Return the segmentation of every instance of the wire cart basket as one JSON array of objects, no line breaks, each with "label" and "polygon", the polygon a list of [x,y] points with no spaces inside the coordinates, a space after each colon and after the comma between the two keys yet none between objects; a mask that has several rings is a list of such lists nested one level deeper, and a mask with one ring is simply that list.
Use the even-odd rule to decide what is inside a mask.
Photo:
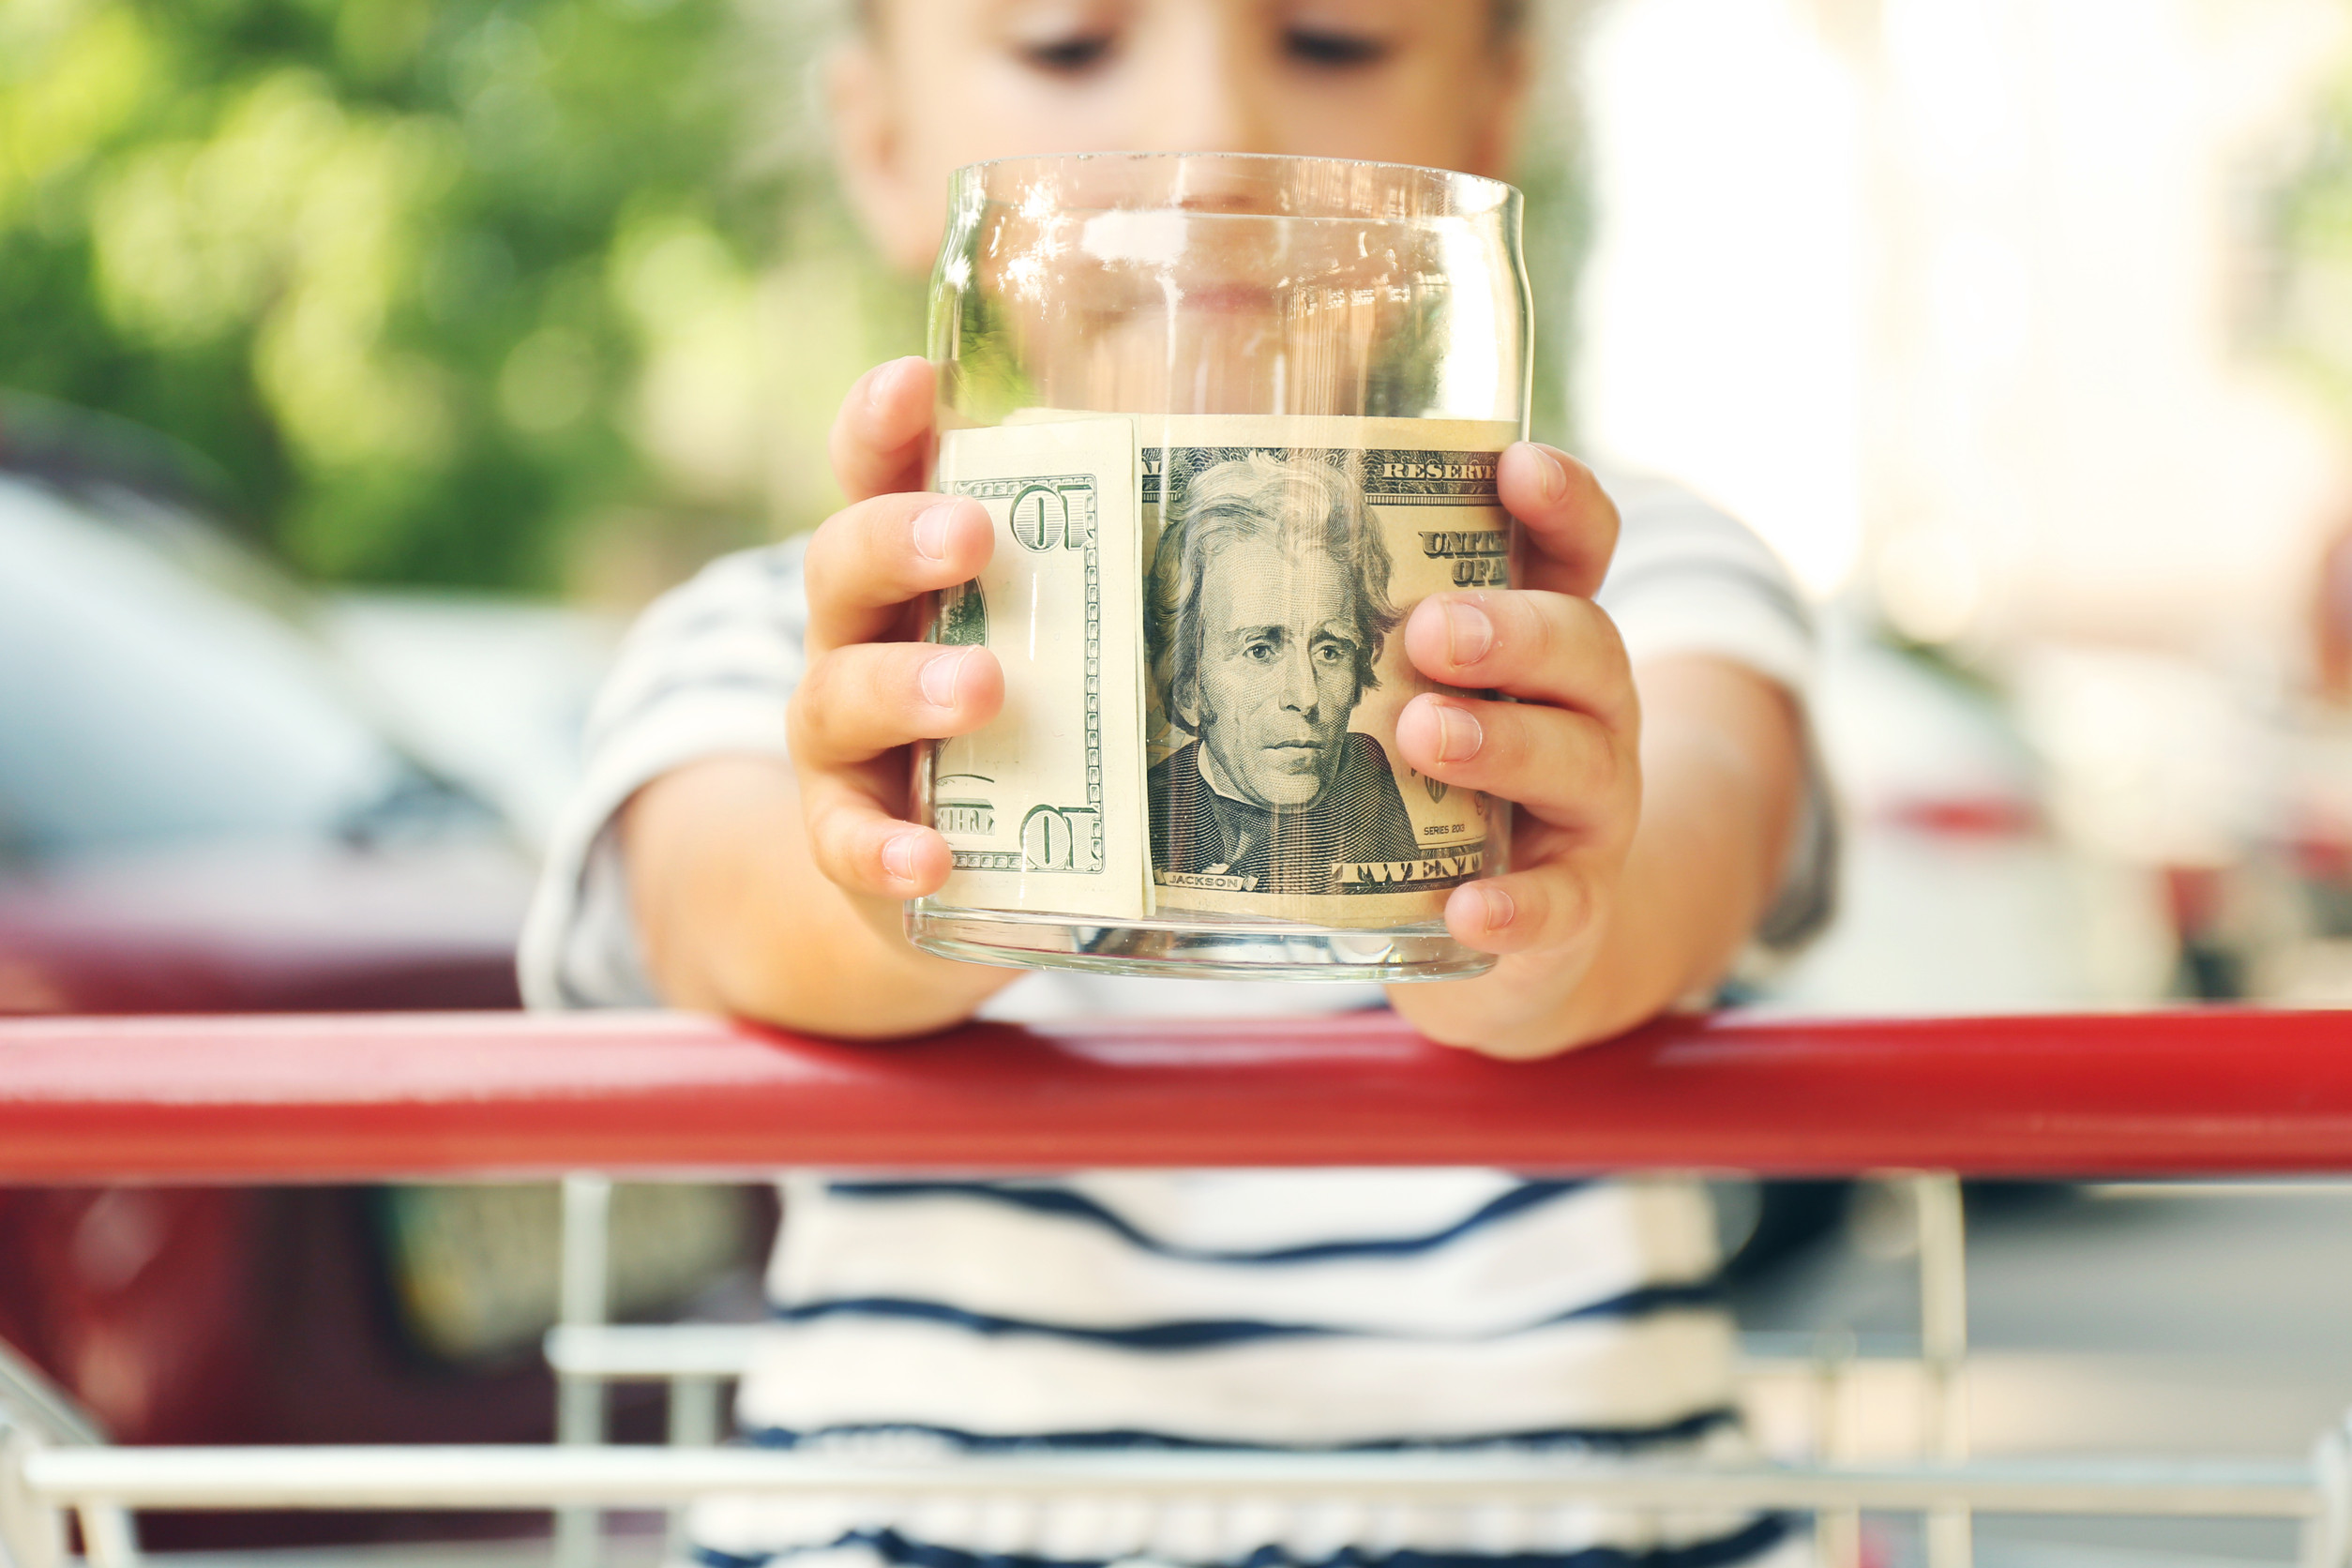
[{"label": "wire cart basket", "polygon": [[[560,1382],[556,1445],[114,1448],[0,1351],[0,1545],[12,1568],[67,1568],[73,1515],[91,1568],[135,1568],[143,1509],[555,1509],[558,1568],[593,1564],[604,1509],[678,1507],[710,1494],[994,1496],[1084,1491],[1265,1499],[1738,1506],[1812,1513],[1825,1568],[1857,1562],[1861,1511],[1919,1514],[1932,1568],[1965,1568],[1979,1512],[2300,1520],[2305,1568],[2352,1568],[2352,1436],[2322,1432],[2306,1461],[2257,1463],[2204,1456],[1972,1458],[1962,1176],[2132,1180],[2352,1173],[2352,1019],[2345,1015],[2196,1010],[2124,1015],[1888,1021],[1688,1018],[1541,1063],[1501,1063],[1430,1046],[1386,1014],[1254,1023],[1130,1022],[1033,1028],[982,1025],[885,1050],[676,1015],[403,1015],[0,1021],[0,1183],[263,1183],[561,1177],[564,1190],[564,1310],[545,1348]],[[1834,1456],[1737,1465],[1482,1454],[1124,1452],[892,1460],[721,1447],[721,1393],[750,1359],[750,1329],[607,1324],[606,1225],[611,1179],[703,1179],[799,1168],[1011,1174],[1063,1169],[1456,1165],[1541,1172],[1737,1171],[1770,1177],[1871,1174],[1891,1179],[1915,1207],[1922,1313],[1909,1372],[1920,1394],[1922,1440],[1909,1460],[1860,1465]],[[669,1385],[668,1446],[605,1444],[603,1387],[626,1380]],[[1755,1364],[1755,1378],[1834,1378],[1835,1366]]]}]

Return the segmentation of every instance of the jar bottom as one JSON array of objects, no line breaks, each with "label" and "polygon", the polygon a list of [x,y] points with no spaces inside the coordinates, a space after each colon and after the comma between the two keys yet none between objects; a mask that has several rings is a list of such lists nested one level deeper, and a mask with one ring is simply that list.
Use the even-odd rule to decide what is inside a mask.
[{"label": "jar bottom", "polygon": [[944,957],[987,964],[1162,978],[1364,982],[1434,981],[1473,976],[1493,967],[1497,957],[1469,948],[1452,938],[1440,922],[1380,929],[1340,929],[1241,918],[1166,917],[1107,924],[1075,916],[944,907],[924,900],[908,906],[907,932],[915,946]]}]

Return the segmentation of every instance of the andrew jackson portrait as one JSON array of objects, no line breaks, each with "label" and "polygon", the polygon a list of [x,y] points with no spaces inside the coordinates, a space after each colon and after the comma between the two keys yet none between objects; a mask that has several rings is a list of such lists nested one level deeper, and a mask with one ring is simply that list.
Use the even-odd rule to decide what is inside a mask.
[{"label": "andrew jackson portrait", "polygon": [[1349,725],[1363,693],[1377,685],[1376,662],[1399,616],[1390,598],[1391,560],[1358,484],[1347,472],[1303,451],[1288,460],[1261,451],[1229,457],[1199,469],[1169,504],[1148,589],[1153,673],[1168,723],[1192,738],[1149,770],[1153,865],[1162,879],[1259,893],[1313,895],[1332,892],[1335,866],[1411,859],[1421,852],[1382,745]]}]

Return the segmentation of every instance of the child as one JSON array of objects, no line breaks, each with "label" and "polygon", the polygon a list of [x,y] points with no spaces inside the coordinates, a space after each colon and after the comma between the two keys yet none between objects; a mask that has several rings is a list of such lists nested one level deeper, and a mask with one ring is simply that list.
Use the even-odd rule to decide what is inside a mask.
[{"label": "child", "polygon": [[[1728,1326],[1710,1296],[1715,1248],[1702,1193],[1689,1183],[1557,1183],[1464,1170],[1101,1175],[998,1183],[793,1180],[771,1283],[778,1321],[740,1399],[744,1425],[762,1442],[1327,1448],[1515,1444],[1650,1455],[1737,1452]],[[851,505],[803,541],[725,559],[647,612],[597,707],[588,780],[556,845],[522,954],[525,986],[537,1005],[684,1004],[844,1036],[900,1036],[985,1016],[1311,1012],[1378,1003],[1372,988],[1125,980],[963,966],[917,952],[901,936],[901,904],[944,879],[943,841],[905,821],[906,745],[976,728],[1003,699],[991,656],[917,641],[912,602],[975,573],[990,537],[977,506],[917,493],[933,406],[929,367],[904,359],[869,372],[845,400],[831,452]],[[1395,744],[1422,773],[1516,802],[1510,874],[1455,890],[1445,915],[1455,937],[1501,959],[1478,979],[1393,988],[1386,1000],[1433,1039],[1504,1056],[1541,1056],[1620,1031],[1714,983],[1745,942],[1791,939],[1821,915],[1826,820],[1807,779],[1800,696],[1811,632],[1780,566],[1741,526],[1668,485],[1597,477],[1556,449],[1521,444],[1501,460],[1500,493],[1532,543],[1523,585],[1431,597],[1399,633],[1424,674],[1515,702],[1421,696],[1399,717]],[[1523,8],[1507,0],[872,0],[828,80],[843,177],[878,248],[900,268],[928,265],[953,167],[996,156],[1126,147],[1323,154],[1505,173],[1530,64]],[[701,1554],[716,1565],[807,1558],[871,1564],[1327,1563],[1569,1568],[1766,1561],[1801,1549],[1779,1519],[1607,1508],[1252,1510],[1060,1501],[1030,1507],[711,1505],[697,1515]]]}]

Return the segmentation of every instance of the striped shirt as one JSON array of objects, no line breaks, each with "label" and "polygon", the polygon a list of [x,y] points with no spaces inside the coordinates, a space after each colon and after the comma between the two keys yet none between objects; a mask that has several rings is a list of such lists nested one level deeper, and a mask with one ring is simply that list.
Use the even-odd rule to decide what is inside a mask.
[{"label": "striped shirt", "polygon": [[[788,1179],[785,1227],[768,1278],[774,1322],[739,1397],[744,1430],[765,1445],[942,1452],[1053,1446],[1263,1449],[1538,1448],[1616,1455],[1739,1455],[1745,1448],[1733,1406],[1731,1325],[1716,1302],[1713,1223],[1701,1187],[1673,1180],[1563,1182],[1460,1169],[1099,1173],[1018,1181]],[[698,1510],[695,1539],[714,1568],[791,1560],[816,1568],[1083,1568],[1130,1562],[1271,1568],[1681,1568],[1779,1560],[1802,1549],[1785,1520],[1733,1512],[1658,1514],[1600,1503],[1542,1508],[1271,1507],[1258,1503],[1082,1499],[883,1504],[853,1498],[823,1502],[727,1500]],[[633,631],[592,719],[587,775],[554,845],[520,956],[526,995],[540,1007],[643,1005],[655,1001],[633,934],[611,818],[635,789],[680,763],[718,753],[784,754],[786,701],[801,671],[806,610],[797,543],[726,557],[653,607]],[[1670,654],[1714,653],[1803,692],[1811,621],[1781,565],[1749,531],[1682,490],[1651,480],[1605,475],[1624,520],[1620,547],[1601,595],[1636,662]],[[1314,1013],[1380,1004],[1378,987],[1152,980],[1040,972],[999,993],[989,1018]],[[1817,787],[1792,872],[1758,936],[1784,945],[1810,931],[1826,911],[1832,835]]]}]

